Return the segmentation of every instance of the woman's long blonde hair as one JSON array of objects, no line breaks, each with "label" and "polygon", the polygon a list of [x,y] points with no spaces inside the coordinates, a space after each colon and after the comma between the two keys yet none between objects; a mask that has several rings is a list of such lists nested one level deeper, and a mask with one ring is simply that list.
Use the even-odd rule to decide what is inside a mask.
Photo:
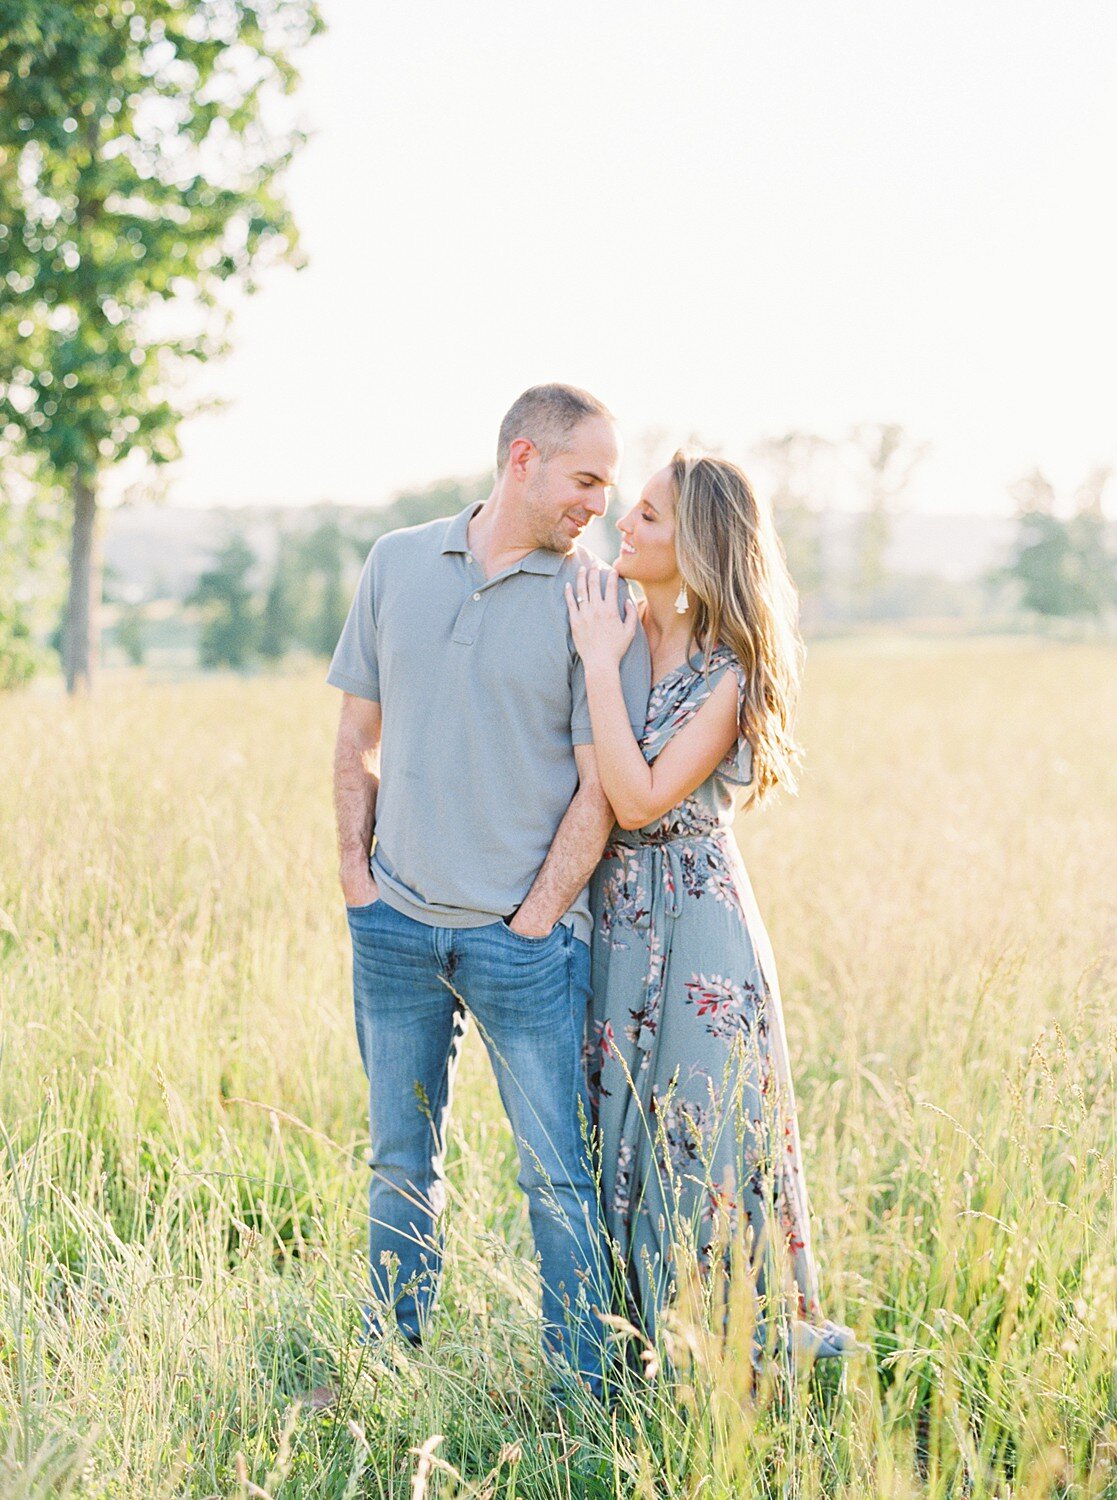
[{"label": "woman's long blonde hair", "polygon": [[677,451],[670,463],[676,494],[675,524],[677,561],[691,600],[691,642],[708,655],[719,643],[732,651],[744,670],[744,687],[740,702],[740,731],[753,748],[753,804],[779,786],[795,791],[800,750],[793,733],[804,651],[798,627],[798,599],[768,505],[759,504],[742,469],[727,460]]}]

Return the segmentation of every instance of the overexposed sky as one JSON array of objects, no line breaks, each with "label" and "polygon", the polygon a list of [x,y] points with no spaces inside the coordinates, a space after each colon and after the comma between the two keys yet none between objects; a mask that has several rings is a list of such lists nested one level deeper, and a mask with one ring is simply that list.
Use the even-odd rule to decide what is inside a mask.
[{"label": "overexposed sky", "polygon": [[1005,511],[1005,483],[1037,463],[1068,490],[1095,464],[1117,461],[1117,300],[1113,271],[1117,218],[1117,8],[1112,0],[857,0],[759,4],[757,0],[470,0],[321,0],[329,31],[306,52],[299,111],[316,133],[288,180],[311,265],[300,274],[278,270],[237,311],[232,356],[204,379],[230,406],[189,423],[170,497],[185,504],[386,500],[395,488],[490,466],[500,415],[525,385],[555,378],[589,386],[615,409],[630,444],[625,487],[638,485],[654,428],[668,448],[693,435],[740,458],[758,439],[795,428],[838,437],[856,420],[897,420],[932,447],[910,494],[920,510]]}]

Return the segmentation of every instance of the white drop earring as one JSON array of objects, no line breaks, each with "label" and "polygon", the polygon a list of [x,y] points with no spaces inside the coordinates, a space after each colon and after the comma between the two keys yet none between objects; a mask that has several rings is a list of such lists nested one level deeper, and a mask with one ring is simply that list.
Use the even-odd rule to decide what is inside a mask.
[{"label": "white drop earring", "polygon": [[675,600],[674,605],[676,612],[680,614],[686,614],[689,608],[689,597],[687,591],[686,585],[684,581]]}]

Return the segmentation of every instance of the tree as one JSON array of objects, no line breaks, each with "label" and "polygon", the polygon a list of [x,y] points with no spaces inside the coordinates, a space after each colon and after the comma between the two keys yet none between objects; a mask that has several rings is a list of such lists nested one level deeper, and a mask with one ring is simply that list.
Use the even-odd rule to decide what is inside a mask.
[{"label": "tree", "polygon": [[305,606],[300,637],[301,642],[317,655],[328,656],[332,654],[345,621],[349,603],[344,581],[345,559],[351,544],[335,518],[329,518],[300,540],[298,552],[300,576]]},{"label": "tree", "polygon": [[857,424],[850,432],[848,449],[855,478],[865,501],[854,530],[852,582],[855,595],[869,610],[877,602],[887,579],[886,554],[890,542],[895,511],[916,467],[927,452],[927,445],[913,442],[900,424],[872,422]]},{"label": "tree", "polygon": [[145,659],[147,643],[146,621],[143,606],[137,603],[127,603],[120,606],[115,633],[116,642],[124,652],[133,666],[142,666]]},{"label": "tree", "polygon": [[0,691],[16,688],[30,680],[40,664],[41,653],[35,644],[37,613],[57,607],[59,578],[50,577],[49,561],[60,535],[57,494],[43,479],[39,468],[26,456],[13,458],[0,444]]},{"label": "tree", "polygon": [[235,534],[217,556],[213,567],[202,574],[186,602],[202,610],[202,626],[199,644],[199,659],[202,666],[208,668],[227,666],[239,670],[246,666],[257,649],[258,637],[258,620],[254,607],[254,595],[247,578],[257,561],[243,535]]},{"label": "tree", "polygon": [[1019,479],[1009,490],[1017,504],[1017,529],[1013,556],[1004,574],[1019,586],[1022,607],[1045,617],[1100,617],[1117,599],[1117,561],[1111,551],[1102,500],[1111,472],[1103,468],[1094,471],[1076,493],[1073,512],[1066,517],[1057,514],[1055,488],[1041,471],[1035,470]]},{"label": "tree", "polygon": [[281,175],[304,137],[296,130],[274,128],[275,100],[298,82],[291,57],[321,26],[315,0],[70,0],[0,0],[0,407],[0,433],[43,461],[69,494],[71,511],[70,584],[65,639],[67,689],[91,687],[95,662],[100,584],[98,499],[106,471],[133,453],[159,465],[177,457],[179,424],[192,408],[179,389],[188,366],[223,352],[228,324],[227,287],[254,290],[261,268],[276,259],[298,262],[296,230],[280,189]]},{"label": "tree", "polygon": [[833,457],[834,444],[829,440],[813,433],[792,431],[762,441],[753,452],[770,474],[770,491],[776,524],[792,577],[804,601],[821,592],[825,575],[821,500],[832,489],[833,477],[827,471]]},{"label": "tree", "polygon": [[366,550],[378,536],[396,528],[416,525],[458,513],[468,505],[483,502],[492,490],[493,477],[491,473],[465,478],[447,477],[420,488],[403,490],[396,493],[389,505],[377,513],[375,529],[367,538]]},{"label": "tree", "polygon": [[257,650],[263,658],[276,662],[296,643],[319,655],[332,655],[348,611],[349,595],[346,583],[346,566],[354,547],[354,539],[345,532],[335,515],[330,515],[303,535],[281,534],[273,571],[261,613]]},{"label": "tree", "polygon": [[298,558],[296,539],[282,533],[278,539],[278,547],[272,576],[262,609],[257,647],[259,654],[267,660],[277,661],[282,658],[298,635],[300,623]]},{"label": "tree", "polygon": [[1074,510],[1068,522],[1068,531],[1075,572],[1078,601],[1077,613],[1095,618],[1102,616],[1108,608],[1117,603],[1117,558],[1111,545],[1110,530],[1103,508],[1103,498],[1113,472],[1107,465],[1095,469],[1078,488],[1074,500]]}]

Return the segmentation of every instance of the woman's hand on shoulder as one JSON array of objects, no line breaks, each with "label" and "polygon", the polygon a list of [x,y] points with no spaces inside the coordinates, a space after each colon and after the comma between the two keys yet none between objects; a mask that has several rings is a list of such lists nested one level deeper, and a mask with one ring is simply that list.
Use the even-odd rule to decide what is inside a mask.
[{"label": "woman's hand on shoulder", "polygon": [[587,670],[619,665],[635,635],[638,622],[637,608],[631,597],[626,600],[623,617],[618,604],[619,575],[612,568],[579,567],[575,585],[566,584],[565,592],[574,643]]}]

